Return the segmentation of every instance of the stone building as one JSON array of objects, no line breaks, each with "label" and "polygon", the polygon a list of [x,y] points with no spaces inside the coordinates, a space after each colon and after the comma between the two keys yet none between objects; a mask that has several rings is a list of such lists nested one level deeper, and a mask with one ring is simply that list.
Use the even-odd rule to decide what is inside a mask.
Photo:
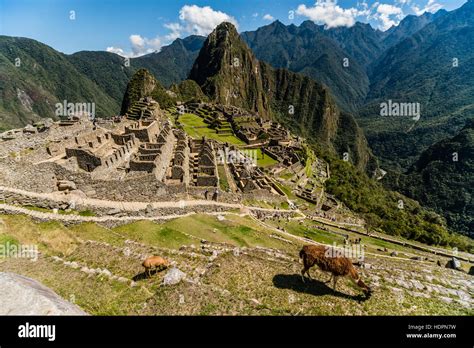
[{"label": "stone building", "polygon": [[98,167],[103,166],[108,167],[112,167],[126,160],[127,155],[131,154],[139,143],[133,134],[126,134],[120,135],[105,131],[101,129],[74,138],[75,146],[67,147],[65,149],[66,158],[70,158],[75,157],[80,168],[88,172],[92,172]]},{"label": "stone building", "polygon": [[190,168],[192,171],[193,183],[197,186],[206,186],[215,187],[218,185],[217,162],[213,142],[204,138],[199,140],[190,140],[189,145],[192,159]]},{"label": "stone building", "polygon": [[162,112],[160,108],[159,103],[154,100],[150,97],[145,97],[134,103],[129,109],[125,117],[130,120],[149,119],[157,119],[162,116]]}]

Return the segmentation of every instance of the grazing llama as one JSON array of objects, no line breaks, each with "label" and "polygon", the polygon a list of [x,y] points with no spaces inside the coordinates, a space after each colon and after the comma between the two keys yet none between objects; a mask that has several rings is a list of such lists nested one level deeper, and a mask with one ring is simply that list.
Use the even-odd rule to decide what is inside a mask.
[{"label": "grazing llama", "polygon": [[304,274],[306,273],[310,279],[312,279],[308,270],[316,264],[322,271],[331,273],[331,278],[325,283],[327,283],[333,280],[333,291],[335,291],[338,277],[349,276],[363,291],[367,295],[371,294],[371,290],[360,278],[350,259],[340,256],[336,257],[328,256],[327,253],[328,249],[326,246],[314,245],[304,245],[299,254],[303,261],[304,267],[302,271],[302,279],[304,283]]},{"label": "grazing llama", "polygon": [[142,264],[142,265],[145,269],[146,276],[150,276],[150,271],[153,267],[153,269],[159,268],[158,267],[163,269],[169,267],[170,264],[169,261],[159,256],[153,256],[146,258]]}]

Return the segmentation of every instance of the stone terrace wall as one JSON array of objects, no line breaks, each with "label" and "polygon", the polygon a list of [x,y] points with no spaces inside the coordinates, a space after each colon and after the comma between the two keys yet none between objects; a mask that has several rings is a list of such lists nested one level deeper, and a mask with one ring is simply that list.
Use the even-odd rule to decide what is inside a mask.
[{"label": "stone terrace wall", "polygon": [[56,178],[54,168],[59,165],[49,162],[38,164],[34,166],[30,165],[25,166],[25,164],[9,158],[0,160],[0,165],[3,169],[0,173],[0,184],[4,186],[11,187],[31,191],[45,193],[49,193],[57,190],[56,185]]},{"label": "stone terrace wall", "polygon": [[[153,208],[151,205],[144,209],[138,210],[125,210],[107,207],[95,207],[79,203],[73,196],[69,197],[65,196],[63,200],[59,201],[55,201],[50,199],[44,198],[29,197],[18,193],[7,192],[0,190],[0,200],[12,205],[33,206],[48,209],[58,209],[65,210],[71,208],[76,211],[83,211],[87,210],[94,211],[99,216],[109,215],[120,216],[147,216],[178,215],[190,213],[222,212],[232,210],[232,207],[210,206],[188,206],[184,205],[181,207],[165,207]],[[0,207],[0,213],[2,210]]]}]

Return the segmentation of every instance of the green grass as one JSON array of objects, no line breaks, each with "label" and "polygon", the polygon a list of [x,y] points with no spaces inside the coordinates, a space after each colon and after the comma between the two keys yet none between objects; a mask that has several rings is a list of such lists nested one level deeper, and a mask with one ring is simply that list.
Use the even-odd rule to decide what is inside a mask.
[{"label": "green grass", "polygon": [[222,242],[232,244],[238,246],[259,246],[284,248],[286,246],[277,240],[272,239],[268,237],[269,231],[262,230],[262,227],[249,218],[235,215],[225,215],[223,221],[219,221],[216,216],[204,215],[195,215],[177,219],[165,223],[163,227],[178,231],[183,231],[200,239],[205,239],[214,242]]},{"label": "green grass", "polygon": [[224,166],[222,165],[218,165],[219,182],[221,190],[226,191],[228,191],[230,188]]},{"label": "green grass", "polygon": [[108,243],[114,245],[120,245],[125,239],[119,235],[112,230],[109,229],[91,222],[87,222],[70,226],[69,228],[74,234],[74,235],[83,240],[94,240]]},{"label": "green grass", "polygon": [[245,145],[245,143],[237,137],[233,135],[221,135],[217,134],[215,130],[208,127],[202,118],[194,114],[184,114],[179,117],[179,120],[183,126],[184,129],[188,135],[195,139],[203,138],[201,137],[205,136],[206,138],[213,139],[219,141],[223,143],[228,143],[234,145]]},{"label": "green grass", "polygon": [[293,178],[294,176],[294,174],[290,172],[285,172],[287,173],[281,174],[280,173],[279,177],[285,180],[289,180]]},{"label": "green grass", "polygon": [[[38,243],[42,256],[35,262],[22,258],[0,258],[0,270],[19,274],[35,279],[92,315],[465,315],[473,315],[472,309],[459,306],[455,301],[448,305],[435,296],[429,299],[412,296],[408,290],[402,290],[402,297],[387,287],[396,285],[384,279],[388,276],[397,277],[402,272],[408,279],[417,278],[427,266],[433,270],[433,285],[443,276],[451,285],[453,279],[469,279],[467,274],[453,274],[445,268],[396,260],[371,258],[367,261],[377,267],[361,271],[361,277],[372,287],[374,275],[382,279],[380,287],[375,287],[372,297],[360,303],[356,298],[361,293],[349,279],[343,278],[338,282],[338,293],[334,294],[331,288],[321,282],[329,277],[316,269],[310,271],[315,280],[303,284],[300,277],[301,265],[297,254],[302,244],[283,234],[268,229],[249,217],[229,214],[222,221],[212,215],[197,214],[160,223],[141,221],[110,229],[91,223],[67,226],[57,222],[38,223],[23,215],[0,215],[0,242],[13,241],[24,244]],[[200,279],[200,284],[184,282],[171,286],[161,286],[165,272],[160,272],[146,279],[134,279],[143,272],[141,257],[152,253],[161,255],[175,262],[190,277],[212,265]],[[305,220],[302,225],[295,221],[281,223],[290,232],[320,241],[339,243],[342,238],[311,227],[315,223]],[[232,252],[224,252],[212,263],[200,249],[200,239],[229,244],[229,246],[250,246],[237,255]],[[136,280],[135,286],[99,275],[90,275],[47,257],[47,255],[57,255],[68,261],[76,261],[83,267],[106,269],[114,275]],[[262,246],[278,249],[294,260],[281,260],[251,247]],[[202,257],[192,257],[188,248],[179,253],[151,248],[152,246],[176,248],[184,244],[193,244],[198,247],[192,251]],[[270,237],[272,233],[295,242],[291,244]],[[125,239],[131,239],[145,244],[145,246],[125,243]],[[81,243],[88,239],[109,244],[97,243]],[[180,303],[181,296],[186,302]],[[131,255],[124,253],[128,249]]]},{"label": "green grass", "polygon": [[326,231],[321,230],[317,228],[311,227],[304,224],[300,225],[298,221],[290,221],[284,225],[285,230],[288,232],[301,237],[306,237],[318,242],[329,244],[331,244],[335,242],[339,244],[343,244],[343,237],[331,233]]},{"label": "green grass", "polygon": [[133,223],[120,226],[113,229],[112,230],[125,237],[147,244],[171,248],[178,248],[182,245],[191,244],[195,241],[181,232],[177,230],[170,228],[166,224],[162,225],[149,221],[139,221]]},{"label": "green grass", "polygon": [[280,162],[263,153],[262,149],[258,149],[257,152],[257,165],[260,167],[265,167],[274,165]]},{"label": "green grass", "polygon": [[0,257],[4,256],[4,255],[3,251],[7,252],[8,248],[12,246],[17,246],[20,244],[18,240],[12,236],[3,234],[0,234],[0,246],[2,247],[0,250]]},{"label": "green grass", "polygon": [[284,192],[287,197],[291,200],[299,201],[300,200],[292,191],[290,187],[281,183],[277,182],[274,183]]}]

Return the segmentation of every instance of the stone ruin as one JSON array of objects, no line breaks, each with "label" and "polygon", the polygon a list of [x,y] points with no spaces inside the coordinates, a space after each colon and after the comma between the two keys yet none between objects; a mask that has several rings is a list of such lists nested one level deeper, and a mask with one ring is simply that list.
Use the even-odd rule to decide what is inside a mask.
[{"label": "stone ruin", "polygon": [[134,103],[131,106],[125,115],[126,118],[131,120],[148,119],[155,119],[160,117],[162,113],[158,102],[154,101],[151,97],[145,97]]},{"label": "stone ruin", "polygon": [[[51,139],[48,143],[47,152],[50,157],[46,161],[60,166],[65,173],[77,174],[80,179],[77,188],[86,192],[101,192],[101,182],[117,182],[131,180],[143,180],[152,185],[157,182],[156,187],[166,188],[159,192],[199,192],[200,188],[220,188],[224,191],[248,193],[284,195],[278,185],[261,169],[252,164],[242,161],[220,163],[217,157],[219,150],[228,146],[210,138],[192,139],[181,129],[173,125],[157,103],[150,98],[142,98],[132,106],[126,115],[104,122],[74,117],[69,120],[74,126],[58,123],[53,126],[59,129],[65,126],[64,136]],[[232,131],[232,122],[254,117],[251,126],[269,136],[263,144],[246,147],[252,151],[262,150],[264,154],[280,161],[280,165],[288,166],[299,160],[293,136],[277,123],[256,117],[237,108],[206,103],[188,103],[181,105],[188,112],[202,112],[201,117],[209,117],[218,132],[227,132],[227,127]],[[75,182],[74,175],[63,175],[60,170],[59,178]],[[127,182],[125,188],[128,193],[130,186]],[[236,146],[234,150],[243,154]]]},{"label": "stone ruin", "polygon": [[138,142],[133,134],[114,134],[100,130],[96,130],[91,133],[75,137],[74,139],[76,147],[65,147],[66,158],[70,158],[75,157],[80,168],[88,172],[92,172],[98,167],[104,166],[108,168],[116,166],[124,161],[129,154],[135,149]]},{"label": "stone ruin", "polygon": [[210,140],[203,138],[199,140],[190,139],[189,145],[190,149],[190,161],[191,165],[190,168],[192,175],[192,183],[196,186],[215,187],[218,185],[217,162],[213,142]]},{"label": "stone ruin", "polygon": [[235,182],[237,186],[241,191],[245,193],[249,193],[253,191],[264,190],[274,194],[278,194],[283,195],[283,193],[265,174],[260,168],[249,165],[238,163],[230,163],[229,166]]},{"label": "stone ruin", "polygon": [[183,130],[173,127],[170,121],[161,114],[156,118],[157,103],[152,100],[145,98],[136,103],[136,107],[132,107],[126,116],[110,125],[110,129],[99,126],[95,123],[77,134],[49,144],[47,151],[54,162],[63,166],[69,170],[81,170],[91,174],[92,178],[104,180],[125,179],[129,177],[152,174],[157,181],[170,185],[187,185],[203,187],[217,187],[219,182],[214,141],[203,139],[196,140],[189,138]]},{"label": "stone ruin", "polygon": [[168,177],[169,179],[168,183],[189,183],[189,152],[188,139],[186,134],[183,130],[176,129],[174,131],[174,135],[177,140],[174,150],[173,160],[172,161]]}]

